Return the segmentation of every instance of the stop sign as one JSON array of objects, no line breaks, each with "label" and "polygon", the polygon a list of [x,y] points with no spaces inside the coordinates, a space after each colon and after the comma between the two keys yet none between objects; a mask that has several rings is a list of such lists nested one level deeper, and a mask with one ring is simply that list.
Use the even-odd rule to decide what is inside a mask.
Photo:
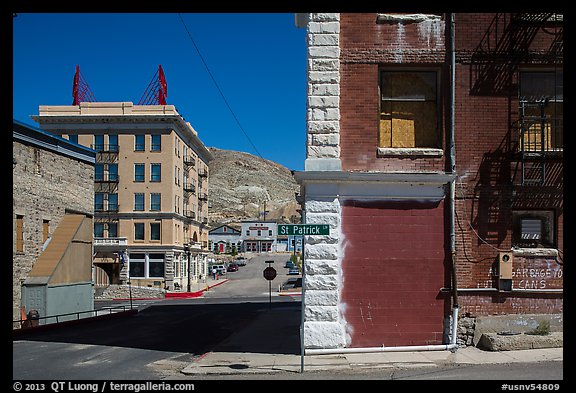
[{"label": "stop sign", "polygon": [[263,272],[263,275],[265,279],[269,280],[273,280],[276,276],[277,275],[276,271],[273,267],[269,266],[270,267],[265,268]]}]

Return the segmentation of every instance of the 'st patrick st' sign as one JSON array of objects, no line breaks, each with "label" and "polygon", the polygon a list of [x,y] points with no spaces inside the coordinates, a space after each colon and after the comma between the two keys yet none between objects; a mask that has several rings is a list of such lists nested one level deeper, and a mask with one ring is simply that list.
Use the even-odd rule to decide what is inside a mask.
[{"label": "'st patrick st' sign", "polygon": [[329,235],[329,231],[330,227],[328,224],[278,224],[278,235],[298,236],[311,235]]}]

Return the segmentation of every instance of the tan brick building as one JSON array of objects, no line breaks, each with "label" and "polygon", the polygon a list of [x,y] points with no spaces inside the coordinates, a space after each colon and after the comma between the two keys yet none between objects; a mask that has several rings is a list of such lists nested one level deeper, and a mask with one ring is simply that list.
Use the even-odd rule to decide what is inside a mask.
[{"label": "tan brick building", "polygon": [[[32,116],[42,129],[92,148],[97,152],[94,179],[94,206],[95,272],[94,279],[97,284],[124,283],[130,280],[132,285],[171,289],[178,287],[185,288],[187,283],[204,281],[207,274],[206,254],[203,250],[207,247],[208,237],[207,219],[208,215],[208,162],[213,158],[194,129],[176,110],[173,105],[135,105],[131,102],[84,102],[71,106],[39,106],[39,116]],[[190,269],[187,265],[188,261],[187,251],[190,252]]]}]

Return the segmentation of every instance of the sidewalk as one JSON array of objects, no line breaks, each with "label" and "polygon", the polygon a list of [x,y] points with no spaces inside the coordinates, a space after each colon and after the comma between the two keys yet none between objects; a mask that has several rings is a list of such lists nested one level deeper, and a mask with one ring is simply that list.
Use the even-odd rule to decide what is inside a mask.
[{"label": "sidewalk", "polygon": [[[363,354],[316,355],[304,357],[304,371],[355,370],[371,368],[409,368],[432,367],[443,365],[454,365],[503,364],[520,362],[563,361],[563,348],[553,348],[522,350],[499,352],[487,352],[474,347],[459,348],[455,353],[448,351],[368,353]],[[270,373],[279,372],[301,372],[301,355],[225,352],[209,352],[183,369],[182,373],[187,375],[210,374],[222,375]]]},{"label": "sidewalk", "polygon": [[[215,374],[220,375],[289,372],[301,372],[300,342],[299,338],[300,316],[300,308],[288,307],[277,307],[268,311],[264,311],[249,325],[244,329],[234,333],[216,347],[185,367],[181,372],[187,375],[198,375]],[[531,349],[495,352],[482,350],[475,347],[464,347],[453,353],[447,350],[431,351],[360,353],[346,354],[308,355],[304,356],[304,371],[346,370],[350,371],[371,368],[402,368],[433,367],[441,365],[500,364],[520,362],[563,361],[563,348]]]}]

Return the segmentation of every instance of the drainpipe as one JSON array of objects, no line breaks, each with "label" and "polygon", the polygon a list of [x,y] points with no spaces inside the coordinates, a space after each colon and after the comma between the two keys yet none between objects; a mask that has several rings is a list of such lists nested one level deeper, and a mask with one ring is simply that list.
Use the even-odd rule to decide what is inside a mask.
[{"label": "drainpipe", "polygon": [[457,334],[458,306],[456,260],[455,227],[455,191],[456,171],[455,142],[455,70],[456,63],[455,60],[455,17],[454,13],[449,13],[450,29],[449,45],[450,63],[450,98],[449,121],[449,160],[450,172],[455,176],[450,183],[450,249],[452,264],[452,285],[453,307],[452,329],[451,340],[451,345],[456,345]]}]

